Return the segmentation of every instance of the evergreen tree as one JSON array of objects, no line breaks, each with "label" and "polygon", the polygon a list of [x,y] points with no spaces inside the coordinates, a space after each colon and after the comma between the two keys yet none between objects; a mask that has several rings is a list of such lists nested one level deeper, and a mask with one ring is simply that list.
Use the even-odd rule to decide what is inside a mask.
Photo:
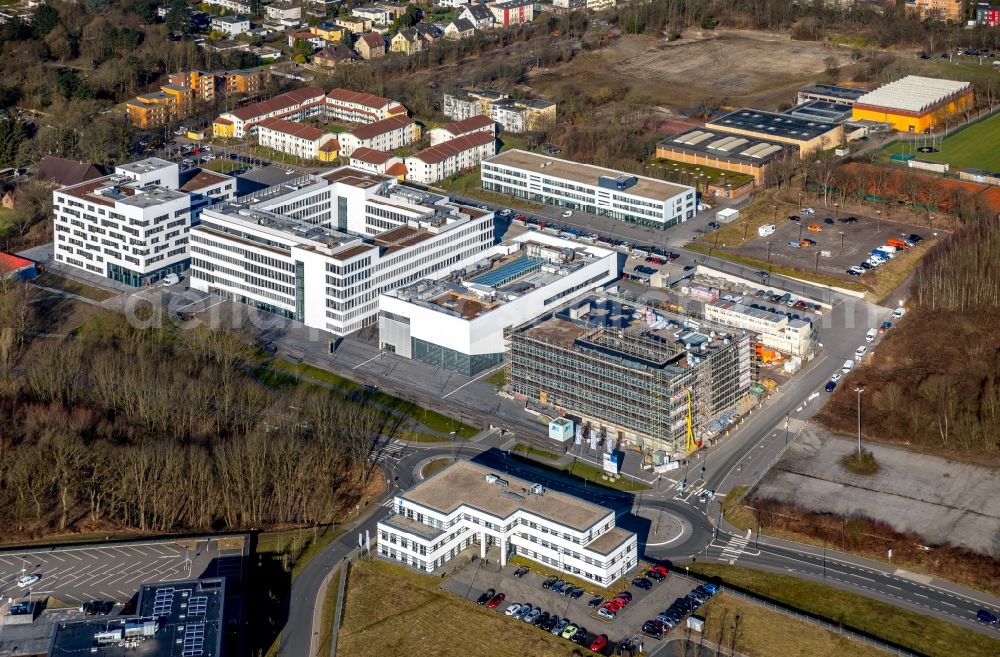
[{"label": "evergreen tree", "polygon": [[13,167],[17,165],[18,161],[18,154],[23,135],[23,125],[19,118],[7,114],[0,119],[0,167]]},{"label": "evergreen tree", "polygon": [[188,4],[183,0],[172,0],[165,18],[165,22],[169,30],[174,33],[181,34],[185,34],[189,32],[191,28],[191,10]]},{"label": "evergreen tree", "polygon": [[33,33],[36,38],[43,37],[56,27],[60,19],[58,11],[52,6],[46,3],[40,6],[35,13],[33,23]]}]

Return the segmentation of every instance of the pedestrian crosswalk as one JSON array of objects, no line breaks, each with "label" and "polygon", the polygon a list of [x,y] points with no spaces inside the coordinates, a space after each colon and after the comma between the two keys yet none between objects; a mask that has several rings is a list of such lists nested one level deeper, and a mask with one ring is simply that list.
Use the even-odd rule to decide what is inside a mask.
[{"label": "pedestrian crosswalk", "polygon": [[716,558],[721,561],[728,561],[730,565],[734,564],[746,548],[749,541],[749,537],[737,536],[734,535],[729,541],[719,557]]},{"label": "pedestrian crosswalk", "polygon": [[398,459],[401,455],[407,445],[402,441],[394,439],[376,446],[369,455],[369,460],[377,463],[381,463],[388,459]]}]

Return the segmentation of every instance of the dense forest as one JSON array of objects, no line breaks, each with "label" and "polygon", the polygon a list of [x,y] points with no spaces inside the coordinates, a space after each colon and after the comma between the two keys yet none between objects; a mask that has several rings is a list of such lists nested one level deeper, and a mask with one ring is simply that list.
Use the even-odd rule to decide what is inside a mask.
[{"label": "dense forest", "polygon": [[32,294],[24,285],[6,283],[0,294],[0,522],[6,538],[82,529],[113,528],[154,532],[262,527],[293,523],[329,523],[358,503],[372,470],[367,458],[375,437],[385,429],[386,417],[377,407],[320,390],[295,387],[283,392],[264,385],[253,375],[259,361],[257,347],[245,337],[226,331],[134,328],[119,314],[105,311],[66,338],[39,337],[29,329],[34,325]]},{"label": "dense forest", "polygon": [[899,443],[947,457],[956,457],[992,464],[1000,463],[1000,334],[994,329],[1000,320],[998,297],[1000,264],[1000,228],[994,218],[972,218],[929,253],[916,270],[908,314],[889,332],[871,360],[855,370],[846,385],[841,385],[817,418],[831,429],[845,433],[853,433],[856,419],[854,385],[863,383],[863,434],[870,439]]}]

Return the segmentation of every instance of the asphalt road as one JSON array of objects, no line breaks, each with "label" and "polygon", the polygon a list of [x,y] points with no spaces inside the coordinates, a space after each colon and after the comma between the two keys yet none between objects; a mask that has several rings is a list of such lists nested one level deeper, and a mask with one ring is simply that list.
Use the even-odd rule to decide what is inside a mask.
[{"label": "asphalt road", "polygon": [[[201,576],[209,570],[220,554],[215,540],[198,540],[194,549],[190,549],[174,541],[155,541],[140,543],[122,543],[21,551],[6,550],[0,553],[0,596],[49,595],[65,602],[77,603],[97,599],[125,602],[133,598],[142,583],[185,580]],[[24,574],[39,574],[42,578],[30,588],[20,588],[16,582],[24,568]]]}]

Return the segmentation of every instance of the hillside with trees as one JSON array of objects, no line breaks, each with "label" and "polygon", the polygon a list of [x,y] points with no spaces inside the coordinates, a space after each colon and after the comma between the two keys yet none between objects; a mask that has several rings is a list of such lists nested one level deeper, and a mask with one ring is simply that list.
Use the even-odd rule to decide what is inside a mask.
[{"label": "hillside with trees", "polygon": [[863,384],[862,413],[862,433],[867,439],[895,443],[944,456],[995,465],[1000,463],[1000,336],[995,328],[1000,320],[1000,230],[993,217],[967,219],[965,225],[930,252],[916,269],[908,314],[888,333],[869,361],[859,367],[837,390],[816,419],[832,430],[851,435],[856,429],[856,401],[854,387]]},{"label": "hillside with trees", "polygon": [[5,540],[84,530],[122,530],[144,532],[239,529],[334,522],[363,498],[372,470],[368,457],[375,436],[390,430],[384,409],[323,390],[295,387],[280,390],[264,384],[254,375],[259,361],[257,345],[237,333],[218,330],[141,329],[130,325],[123,316],[105,310],[66,338],[39,337],[31,329],[36,323],[32,293],[21,284],[7,284],[0,292],[0,482],[0,522]]}]

